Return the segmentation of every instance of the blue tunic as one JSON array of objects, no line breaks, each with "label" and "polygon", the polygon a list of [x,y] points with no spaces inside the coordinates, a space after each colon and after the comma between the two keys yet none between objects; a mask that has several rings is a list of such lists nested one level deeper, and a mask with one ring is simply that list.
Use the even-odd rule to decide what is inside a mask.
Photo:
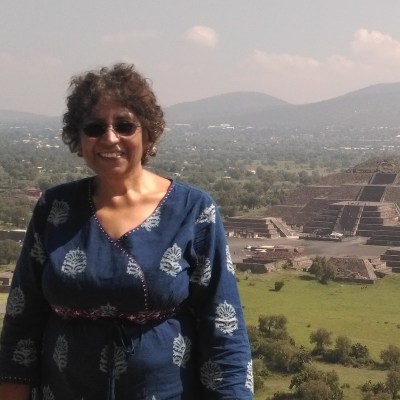
[{"label": "blue tunic", "polygon": [[93,177],[58,186],[47,191],[36,205],[14,276],[7,304],[0,350],[0,382],[29,383],[34,387],[32,398],[48,400],[100,400],[104,399],[129,400],[174,400],[253,399],[253,381],[251,355],[232,263],[221,220],[216,207],[209,195],[200,189],[173,181],[167,193],[153,213],[139,226],[115,240],[108,236],[96,217],[92,197]]}]

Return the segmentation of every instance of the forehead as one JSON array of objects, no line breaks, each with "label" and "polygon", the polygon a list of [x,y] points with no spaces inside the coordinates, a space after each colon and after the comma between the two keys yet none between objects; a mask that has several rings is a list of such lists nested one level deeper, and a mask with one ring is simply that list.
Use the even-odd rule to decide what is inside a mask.
[{"label": "forehead", "polygon": [[89,117],[101,117],[106,118],[121,115],[135,117],[135,114],[129,109],[125,106],[118,102],[108,96],[102,96],[99,100],[93,107],[90,112]]}]

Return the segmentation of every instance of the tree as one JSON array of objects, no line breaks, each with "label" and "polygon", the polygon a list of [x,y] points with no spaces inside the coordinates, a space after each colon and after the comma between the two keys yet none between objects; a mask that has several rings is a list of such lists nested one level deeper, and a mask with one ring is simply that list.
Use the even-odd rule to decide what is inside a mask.
[{"label": "tree", "polygon": [[325,349],[325,346],[329,346],[332,343],[331,338],[331,334],[333,334],[324,328],[319,328],[317,331],[311,332],[310,337],[310,343],[315,343],[314,353],[317,354],[322,354]]},{"label": "tree", "polygon": [[336,275],[336,268],[333,264],[331,260],[324,257],[316,256],[313,260],[309,272],[315,276],[321,283],[325,284],[334,279]]},{"label": "tree", "polygon": [[0,264],[7,265],[13,263],[15,263],[19,256],[21,249],[21,247],[19,243],[15,241],[8,239],[4,240],[0,240]]},{"label": "tree", "polygon": [[396,367],[394,366],[400,365],[400,349],[397,345],[390,344],[387,348],[381,351],[380,356],[380,357],[383,361],[385,365],[389,368]]},{"label": "tree", "polygon": [[301,371],[304,367],[304,365],[311,361],[311,354],[302,347],[298,348],[287,340],[278,340],[270,343],[268,354],[270,358],[270,363],[272,367],[276,370],[283,372],[289,373],[293,373]]},{"label": "tree", "polygon": [[343,392],[340,388],[338,374],[334,371],[325,372],[318,370],[314,367],[308,366],[301,372],[293,376],[288,389],[295,389],[298,398],[306,400],[339,400],[343,399]]},{"label": "tree", "polygon": [[392,399],[396,399],[397,395],[400,390],[400,368],[398,367],[397,367],[390,370],[387,376],[386,385],[388,392],[392,394]]},{"label": "tree", "polygon": [[308,400],[329,400],[333,399],[332,391],[328,385],[322,380],[311,380],[301,384],[298,389],[298,393],[301,399]]},{"label": "tree", "polygon": [[259,315],[259,330],[263,335],[264,337],[274,339],[280,339],[284,340],[289,338],[286,327],[287,323],[287,318],[283,315],[273,315],[269,316],[265,315]]},{"label": "tree", "polygon": [[253,368],[254,384],[254,388],[255,392],[263,388],[264,379],[268,376],[269,373],[261,359],[254,359],[253,362]]},{"label": "tree", "polygon": [[357,342],[351,346],[351,349],[349,355],[354,365],[362,365],[367,364],[371,361],[369,355],[369,351],[368,347]]},{"label": "tree", "polygon": [[[370,400],[375,400],[374,396],[378,396],[378,397],[375,398],[380,398],[379,397],[378,395],[385,394],[384,399],[389,395],[385,392],[387,392],[387,388],[384,382],[378,382],[374,384],[370,380],[364,383],[361,387],[361,392],[366,393],[366,394],[363,398],[363,400],[365,399]],[[390,395],[389,398],[390,400]]]},{"label": "tree", "polygon": [[352,347],[352,345],[350,339],[346,336],[341,335],[336,338],[335,345],[334,354],[335,362],[337,362],[343,364],[347,363],[349,360]]}]

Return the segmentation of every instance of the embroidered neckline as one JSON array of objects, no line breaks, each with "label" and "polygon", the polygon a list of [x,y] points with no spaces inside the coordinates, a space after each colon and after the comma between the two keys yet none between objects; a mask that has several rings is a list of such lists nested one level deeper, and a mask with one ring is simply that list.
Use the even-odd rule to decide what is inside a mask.
[{"label": "embroidered neckline", "polygon": [[96,208],[94,204],[93,198],[94,188],[94,182],[95,176],[88,180],[88,199],[92,217],[94,218],[97,224],[100,229],[112,243],[117,243],[121,241],[126,237],[135,232],[145,227],[149,220],[159,213],[161,208],[167,200],[175,186],[175,181],[169,178],[170,184],[166,192],[163,197],[150,215],[143,221],[137,226],[129,230],[117,239],[113,239],[107,232],[102,225],[96,214]]}]

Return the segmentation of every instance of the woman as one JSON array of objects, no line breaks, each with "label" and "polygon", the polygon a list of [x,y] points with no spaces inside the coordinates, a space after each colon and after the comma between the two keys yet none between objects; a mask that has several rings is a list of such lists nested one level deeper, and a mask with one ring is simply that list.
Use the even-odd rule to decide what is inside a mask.
[{"label": "woman", "polygon": [[163,114],[147,81],[131,65],[117,64],[112,67],[89,72],[72,78],[62,136],[72,152],[77,152],[95,173],[93,177],[55,187],[45,192],[35,209],[15,272],[6,310],[0,351],[0,394],[2,400],[24,400],[30,398],[52,400],[147,399],[152,400],[252,399],[251,356],[232,264],[221,221],[212,199],[202,190],[155,175],[144,168],[149,156],[155,155],[157,142],[164,130]]}]

